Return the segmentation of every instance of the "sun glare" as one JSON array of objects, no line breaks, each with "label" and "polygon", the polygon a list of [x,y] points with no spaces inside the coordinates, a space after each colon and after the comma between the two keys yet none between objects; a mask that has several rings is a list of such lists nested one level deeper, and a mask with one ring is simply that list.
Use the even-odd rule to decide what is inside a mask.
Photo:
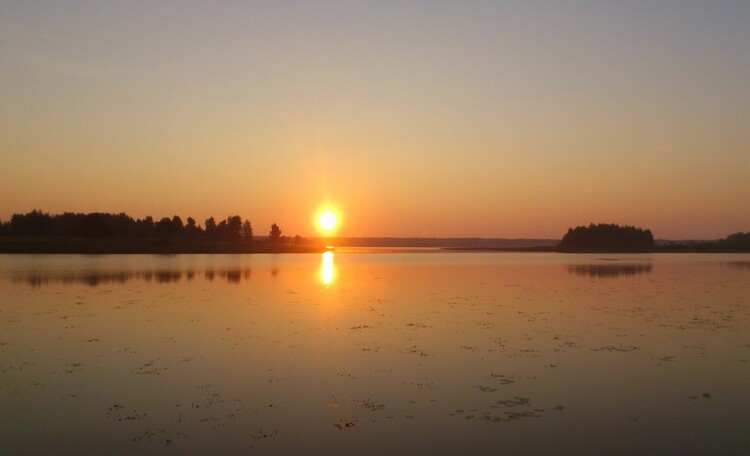
[{"label": "sun glare", "polygon": [[318,221],[320,228],[325,232],[331,232],[336,227],[337,223],[337,218],[335,214],[330,210],[326,210],[320,214]]}]

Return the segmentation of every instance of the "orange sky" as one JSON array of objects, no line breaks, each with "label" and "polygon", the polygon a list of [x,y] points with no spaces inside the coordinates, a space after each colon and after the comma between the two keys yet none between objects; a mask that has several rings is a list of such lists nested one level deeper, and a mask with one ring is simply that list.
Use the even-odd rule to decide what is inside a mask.
[{"label": "orange sky", "polygon": [[49,212],[126,212],[134,216],[224,217],[236,213],[251,220],[260,235],[275,221],[287,235],[314,235],[313,215],[326,202],[341,210],[341,236],[561,237],[569,226],[594,222],[614,222],[650,227],[658,238],[715,238],[750,229],[750,4],[746,2],[679,2],[624,2],[617,6],[585,1],[574,5],[478,2],[449,5],[414,2],[404,5],[338,2],[176,3],[129,2],[112,5],[7,2],[0,20],[0,219],[38,207]]}]

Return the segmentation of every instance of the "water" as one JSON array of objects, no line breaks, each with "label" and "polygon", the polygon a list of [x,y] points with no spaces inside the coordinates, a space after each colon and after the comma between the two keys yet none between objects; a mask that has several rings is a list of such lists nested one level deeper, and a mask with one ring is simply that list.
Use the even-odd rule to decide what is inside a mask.
[{"label": "water", "polygon": [[0,454],[526,454],[530,453],[627,454],[748,454],[750,443],[750,255],[585,255],[482,253],[353,253],[319,255],[37,256],[0,255]]}]

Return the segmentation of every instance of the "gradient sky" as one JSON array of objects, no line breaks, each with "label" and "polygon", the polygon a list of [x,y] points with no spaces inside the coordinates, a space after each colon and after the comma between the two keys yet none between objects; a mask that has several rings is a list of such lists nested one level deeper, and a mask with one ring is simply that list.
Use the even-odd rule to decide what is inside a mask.
[{"label": "gradient sky", "polygon": [[341,236],[561,237],[568,227],[591,222],[614,222],[650,227],[658,238],[715,238],[750,229],[750,3],[746,1],[647,1],[515,2],[483,1],[380,2],[15,1],[1,0],[0,11],[0,218],[37,208],[50,212],[126,212],[134,216],[224,217],[237,213],[251,220],[258,235],[276,221],[286,234],[315,235],[311,217],[324,202],[337,206],[342,214]]}]

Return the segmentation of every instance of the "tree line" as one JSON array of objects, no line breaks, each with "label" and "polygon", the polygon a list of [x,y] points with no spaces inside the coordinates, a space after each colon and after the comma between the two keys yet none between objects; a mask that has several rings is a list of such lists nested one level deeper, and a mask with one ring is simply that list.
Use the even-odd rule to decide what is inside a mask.
[{"label": "tree line", "polygon": [[715,241],[694,241],[672,242],[658,247],[659,251],[668,252],[750,252],[750,232],[737,232],[726,237]]},{"label": "tree line", "polygon": [[750,252],[750,232],[738,232],[721,239],[713,241],[694,241],[672,242],[656,246],[651,230],[632,226],[612,224],[592,224],[585,226],[578,226],[574,228],[569,228],[556,249],[563,252]]},{"label": "tree line", "polygon": [[633,226],[610,224],[592,224],[588,226],[578,226],[574,228],[569,228],[568,232],[564,235],[559,245],[559,250],[572,252],[579,251],[653,251],[655,245],[652,233],[649,229],[637,228]]},{"label": "tree line", "polygon": [[[68,212],[61,214],[51,215],[40,210],[33,210],[25,214],[14,214],[9,221],[0,222],[0,236],[15,237],[50,238],[111,238],[156,239],[166,240],[179,238],[207,241],[243,242],[249,244],[256,240],[251,222],[237,215],[232,215],[218,222],[212,217],[207,218],[201,226],[190,216],[183,222],[182,218],[176,215],[170,218],[165,216],[156,222],[150,215],[142,219],[132,217],[124,213],[113,214],[107,213],[76,213]],[[279,244],[287,241],[278,225],[273,223],[265,240],[273,244]],[[299,242],[300,238],[296,236],[295,241]]]}]

